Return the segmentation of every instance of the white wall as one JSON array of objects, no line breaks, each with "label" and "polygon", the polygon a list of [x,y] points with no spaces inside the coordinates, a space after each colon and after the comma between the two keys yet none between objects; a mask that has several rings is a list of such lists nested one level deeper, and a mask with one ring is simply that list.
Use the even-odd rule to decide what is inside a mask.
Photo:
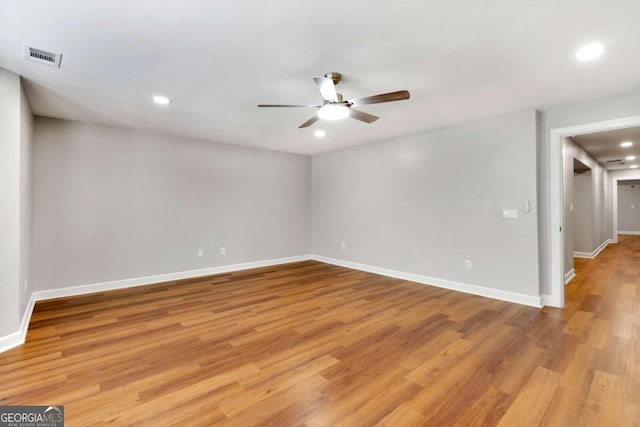
[{"label": "white wall", "polygon": [[5,345],[4,338],[19,331],[20,322],[28,301],[27,291],[23,288],[24,279],[29,277],[30,261],[31,222],[30,217],[31,192],[30,185],[32,115],[21,85],[19,76],[0,67],[0,347]]},{"label": "white wall", "polygon": [[640,187],[637,183],[631,184],[620,181],[617,188],[618,192],[618,228],[621,233],[627,232],[636,233],[640,233]]},{"label": "white wall", "polygon": [[[317,255],[534,297],[539,297],[536,198],[536,113],[532,111],[313,156],[312,251]],[[502,208],[518,208],[518,219],[506,220],[502,218]],[[531,201],[531,213],[523,214],[524,201]],[[473,270],[465,270],[465,259],[473,260]],[[347,244],[346,252],[340,249],[341,241]]]},{"label": "white wall", "polygon": [[[310,249],[310,157],[175,137],[145,132],[37,117],[35,122],[33,244],[33,277],[35,290],[45,290],[256,261],[308,254]],[[226,247],[227,255],[220,255],[221,246]],[[196,256],[199,249],[204,249],[204,257]]]},{"label": "white wall", "polygon": [[[630,117],[640,115],[640,91],[627,94],[561,107],[545,109],[541,114],[539,149],[538,174],[540,233],[539,239],[541,294],[550,295],[551,273],[550,263],[551,249],[551,237],[549,228],[551,223],[551,198],[549,177],[550,171],[551,156],[560,156],[562,153],[551,153],[550,146],[550,130],[555,129],[608,120]],[[609,210],[607,215],[612,215]]]}]

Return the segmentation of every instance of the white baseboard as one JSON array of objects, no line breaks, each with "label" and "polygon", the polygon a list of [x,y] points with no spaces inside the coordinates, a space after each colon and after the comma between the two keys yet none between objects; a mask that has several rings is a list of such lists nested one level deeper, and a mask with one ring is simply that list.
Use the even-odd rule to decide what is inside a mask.
[{"label": "white baseboard", "polygon": [[554,306],[553,301],[550,295],[542,294],[541,297],[541,305],[544,306]]},{"label": "white baseboard", "polygon": [[638,231],[618,231],[618,234],[627,235],[640,235],[640,232]]},{"label": "white baseboard", "polygon": [[581,252],[574,251],[573,256],[579,258],[585,258],[592,259],[596,257],[608,244],[613,243],[613,239],[607,239],[597,248],[592,252],[591,253]]},{"label": "white baseboard", "polygon": [[19,330],[13,333],[0,338],[0,353],[7,350],[20,345],[24,343],[30,320],[32,312],[35,305],[35,298],[33,294],[32,294],[26,308],[22,318]]},{"label": "white baseboard", "polygon": [[36,301],[36,297],[33,292],[30,297],[29,301],[22,318],[20,326],[20,343],[24,343],[27,333],[30,321],[35,305]]},{"label": "white baseboard", "polygon": [[266,260],[201,269],[127,279],[96,283],[84,285],[35,292],[36,301],[57,298],[82,295],[86,294],[160,283],[170,281],[187,279],[243,270],[289,263],[307,260],[311,259],[311,255],[303,255],[276,259]]},{"label": "white baseboard", "polygon": [[21,331],[16,331],[16,332],[0,337],[0,352],[6,351],[23,343],[24,341],[20,339]]},{"label": "white baseboard", "polygon": [[304,255],[230,265],[172,273],[98,283],[34,292],[31,296],[21,322],[20,330],[0,338],[0,353],[24,343],[25,341],[30,319],[36,302],[49,299],[82,295],[91,293],[108,291],[138,286],[148,285],[170,281],[206,276],[230,272],[295,262],[312,259],[310,254]]},{"label": "white baseboard", "polygon": [[576,258],[584,258],[591,259],[595,257],[590,253],[574,251],[573,253],[573,257]]},{"label": "white baseboard", "polygon": [[565,285],[569,283],[575,276],[575,269],[572,268],[570,271],[565,274],[564,279],[564,283]]},{"label": "white baseboard", "polygon": [[542,307],[541,298],[473,285],[404,272],[331,258],[318,255],[311,255],[311,259],[327,263],[395,278],[452,290],[491,298],[535,307],[539,308]]},{"label": "white baseboard", "polygon": [[32,313],[36,302],[49,299],[81,295],[159,283],[170,281],[193,278],[249,269],[302,261],[311,259],[327,263],[381,275],[471,294],[536,307],[549,306],[550,296],[535,297],[463,283],[362,264],[316,255],[306,255],[289,257],[216,267],[112,281],[34,292],[31,296],[21,322],[20,329],[13,333],[0,338],[0,352],[13,348],[24,343]]}]

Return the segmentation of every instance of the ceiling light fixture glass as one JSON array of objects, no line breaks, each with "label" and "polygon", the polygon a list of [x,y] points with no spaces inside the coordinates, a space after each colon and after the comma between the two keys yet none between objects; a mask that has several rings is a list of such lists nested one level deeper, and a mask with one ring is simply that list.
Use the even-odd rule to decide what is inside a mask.
[{"label": "ceiling light fixture glass", "polygon": [[628,156],[624,159],[629,160],[635,160],[636,158],[636,156],[632,155]]},{"label": "ceiling light fixture glass", "polygon": [[632,165],[630,165],[630,168],[633,169],[637,169],[638,167],[638,165],[636,164]]},{"label": "ceiling light fixture glass", "polygon": [[171,101],[170,99],[164,96],[158,95],[154,96],[153,95],[153,100],[156,104],[165,105],[169,104]]},{"label": "ceiling light fixture glass", "polygon": [[326,104],[319,109],[317,114],[319,118],[326,120],[340,120],[346,118],[349,114],[349,110],[347,106],[338,104]]},{"label": "ceiling light fixture glass", "polygon": [[621,147],[627,148],[633,146],[633,142],[629,141],[625,141],[620,144]]},{"label": "ceiling light fixture glass", "polygon": [[322,138],[326,136],[326,132],[324,130],[318,129],[319,130],[315,130],[314,135],[317,138]]},{"label": "ceiling light fixture glass", "polygon": [[601,56],[604,52],[605,48],[603,44],[599,42],[593,42],[583,46],[576,51],[576,59],[583,62],[593,60]]}]

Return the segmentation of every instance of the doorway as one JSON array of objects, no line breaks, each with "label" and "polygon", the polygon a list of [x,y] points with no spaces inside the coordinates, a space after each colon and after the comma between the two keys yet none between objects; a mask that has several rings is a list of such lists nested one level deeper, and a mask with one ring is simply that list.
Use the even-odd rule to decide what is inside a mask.
[{"label": "doorway", "polygon": [[[606,131],[636,127],[640,126],[640,116],[631,117],[553,129],[550,132],[550,149],[551,155],[550,159],[549,180],[551,200],[550,202],[551,218],[547,231],[550,239],[550,270],[551,274],[550,283],[550,293],[546,304],[556,307],[564,307],[565,261],[565,207],[563,175],[564,177],[564,153],[563,146],[564,138]],[[613,209],[617,212],[617,192],[613,190]],[[614,226],[612,230],[615,234],[617,228],[615,224],[617,217],[613,215]],[[613,240],[617,243],[617,235],[613,234]],[[617,178],[611,179],[617,186]]]},{"label": "doorway", "polygon": [[573,260],[574,256],[590,252],[593,238],[593,185],[592,168],[573,157],[573,175],[564,192],[565,204],[565,238],[564,281],[566,285],[575,275],[574,264]]},{"label": "doorway", "polygon": [[614,206],[614,211],[616,220],[616,230],[617,234],[635,235],[640,235],[640,179],[621,179],[615,181],[615,186],[617,190],[616,198],[616,202]]}]

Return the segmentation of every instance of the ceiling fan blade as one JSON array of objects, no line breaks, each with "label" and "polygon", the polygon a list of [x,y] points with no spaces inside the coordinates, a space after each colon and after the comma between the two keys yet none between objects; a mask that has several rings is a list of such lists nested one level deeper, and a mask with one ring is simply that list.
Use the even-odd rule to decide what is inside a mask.
[{"label": "ceiling fan blade", "polygon": [[305,128],[310,126],[320,119],[317,117],[319,116],[314,116],[308,120],[298,127],[301,128]]},{"label": "ceiling fan blade", "polygon": [[313,79],[317,86],[322,96],[325,101],[332,101],[336,102],[339,101],[334,82],[331,78],[323,77],[314,77]]},{"label": "ceiling fan blade", "polygon": [[363,121],[363,122],[367,123],[371,123],[379,119],[379,117],[374,115],[350,108],[349,110],[350,116],[351,117],[357,120]]},{"label": "ceiling fan blade", "polygon": [[358,106],[362,105],[371,104],[381,103],[394,101],[405,100],[410,98],[410,93],[405,90],[365,97],[353,99],[348,101],[354,106]]},{"label": "ceiling fan blade", "polygon": [[258,107],[265,108],[274,108],[272,107],[281,108],[303,108],[301,107],[318,108],[322,106],[320,105],[299,105],[279,104],[259,104]]}]

